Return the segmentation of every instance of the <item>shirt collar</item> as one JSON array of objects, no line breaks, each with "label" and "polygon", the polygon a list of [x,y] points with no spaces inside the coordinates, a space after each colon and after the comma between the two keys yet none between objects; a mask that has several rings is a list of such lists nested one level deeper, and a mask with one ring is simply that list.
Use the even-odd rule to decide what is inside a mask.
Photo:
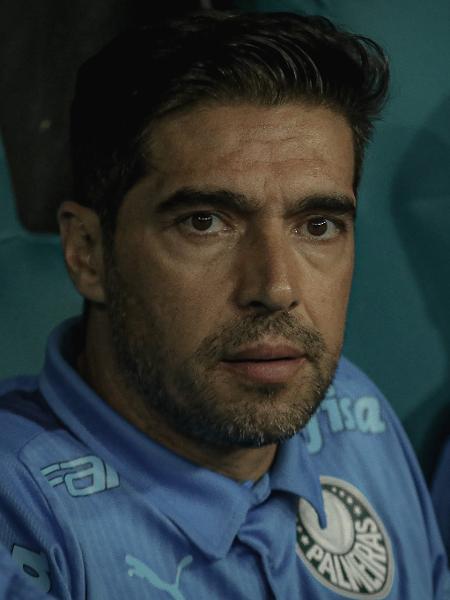
[{"label": "shirt collar", "polygon": [[301,433],[279,446],[275,462],[270,471],[256,485],[242,484],[187,460],[154,441],[123,418],[95,393],[78,374],[73,366],[79,347],[79,318],[64,322],[49,337],[44,367],[40,377],[40,388],[50,407],[75,437],[79,439],[94,453],[102,458],[136,489],[148,497],[152,504],[171,520],[206,554],[215,559],[226,556],[251,507],[262,502],[274,489],[304,497],[315,508],[322,526],[326,522],[319,478],[314,469]]},{"label": "shirt collar", "polygon": [[291,493],[306,500],[312,505],[318,516],[320,525],[322,528],[326,527],[326,516],[321,488],[320,479],[309,453],[307,449],[307,442],[302,431],[279,445],[276,459],[269,473],[272,490],[277,490]]}]

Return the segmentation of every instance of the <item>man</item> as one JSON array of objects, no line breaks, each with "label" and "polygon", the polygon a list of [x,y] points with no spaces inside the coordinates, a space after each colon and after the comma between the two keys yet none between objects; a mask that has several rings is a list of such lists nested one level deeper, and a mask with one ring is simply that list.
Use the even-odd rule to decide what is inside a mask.
[{"label": "man", "polygon": [[288,599],[361,598],[429,599],[443,597],[446,561],[428,495],[411,450],[394,415],[375,386],[340,354],[353,265],[353,227],[364,148],[386,93],[388,75],[385,58],[376,44],[338,30],[327,20],[286,15],[207,13],[124,34],[81,68],[72,113],[72,141],[76,201],[63,203],[59,214],[66,264],[74,283],[86,300],[85,318],[65,323],[50,336],[45,367],[39,378],[22,378],[4,384],[0,537],[24,571],[42,590],[60,598]]}]

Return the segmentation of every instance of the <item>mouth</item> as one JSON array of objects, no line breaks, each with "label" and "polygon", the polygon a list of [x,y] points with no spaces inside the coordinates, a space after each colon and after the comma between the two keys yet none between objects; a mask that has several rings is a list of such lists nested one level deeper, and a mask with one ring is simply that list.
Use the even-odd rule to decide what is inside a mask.
[{"label": "mouth", "polygon": [[223,368],[237,376],[254,381],[261,384],[280,383],[285,383],[292,379],[297,372],[307,359],[305,354],[298,349],[290,346],[282,345],[266,345],[268,344],[242,350],[227,358],[221,362]]}]

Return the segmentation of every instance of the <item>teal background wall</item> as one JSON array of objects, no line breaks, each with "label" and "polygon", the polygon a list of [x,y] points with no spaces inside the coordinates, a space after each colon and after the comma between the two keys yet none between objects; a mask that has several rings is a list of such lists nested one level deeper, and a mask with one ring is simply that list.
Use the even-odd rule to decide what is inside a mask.
[{"label": "teal background wall", "polygon": [[79,313],[81,308],[81,300],[75,291],[66,273],[58,236],[51,234],[33,234],[24,230],[18,219],[11,185],[6,157],[0,139],[0,341],[0,378],[22,373],[33,373],[39,370],[43,361],[46,338],[50,330],[59,322],[68,316]]},{"label": "teal background wall", "polygon": [[[444,0],[422,3],[417,0],[335,0],[241,1],[236,5],[249,10],[290,10],[327,16],[347,28],[374,38],[384,46],[390,57],[392,70],[392,84],[389,104],[370,148],[359,196],[359,214],[357,228],[357,264],[349,314],[345,353],[368,373],[385,393],[404,423],[427,475],[431,474],[444,436],[450,433],[449,359],[450,355],[450,208],[450,1]],[[0,336],[0,377],[40,370],[48,330],[65,317],[80,312],[81,302],[66,275],[57,237],[51,234],[32,234],[24,231],[16,216],[5,156],[0,150]]]},{"label": "teal background wall", "polygon": [[392,77],[390,99],[369,151],[359,197],[359,214],[357,226],[357,264],[349,314],[345,353],[369,374],[385,393],[405,425],[427,475],[432,471],[444,437],[450,433],[450,317],[450,1],[421,2],[414,0],[330,0],[252,1],[238,1],[239,7],[250,10],[288,10],[325,16],[350,30],[373,38],[383,46],[390,58]]}]

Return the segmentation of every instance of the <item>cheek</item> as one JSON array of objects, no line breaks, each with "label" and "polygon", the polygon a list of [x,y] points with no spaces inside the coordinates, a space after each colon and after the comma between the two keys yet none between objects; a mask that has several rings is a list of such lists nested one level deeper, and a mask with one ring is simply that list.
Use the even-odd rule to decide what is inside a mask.
[{"label": "cheek", "polygon": [[[143,253],[140,246],[140,252],[134,254],[135,260],[126,259],[121,262],[121,270],[129,292],[135,300],[140,314],[139,318],[144,328],[146,320],[152,319],[165,339],[165,344],[169,343],[177,354],[186,354],[196,349],[204,338],[214,332],[214,328],[218,326],[218,316],[222,316],[226,294],[223,284],[222,270],[216,264],[188,265],[180,261],[170,260],[161,253],[150,251]],[[134,256],[131,251],[126,256]]]},{"label": "cheek", "polygon": [[348,260],[348,263],[341,265],[330,273],[323,273],[314,280],[308,290],[304,299],[305,308],[314,325],[329,343],[330,347],[340,343],[344,328],[347,308],[351,285],[353,270],[353,262]]}]

